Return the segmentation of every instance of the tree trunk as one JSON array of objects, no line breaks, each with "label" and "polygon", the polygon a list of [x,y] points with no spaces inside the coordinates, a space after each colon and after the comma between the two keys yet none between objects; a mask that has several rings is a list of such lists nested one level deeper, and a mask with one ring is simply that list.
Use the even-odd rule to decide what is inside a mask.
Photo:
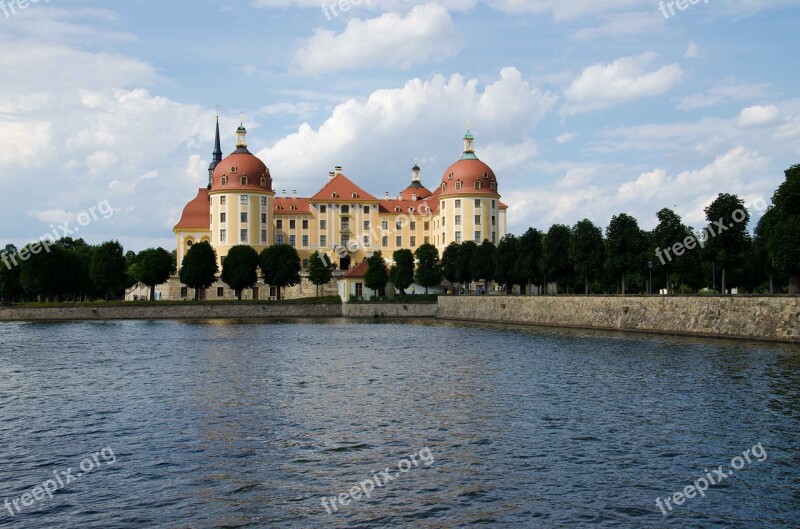
[{"label": "tree trunk", "polygon": [[726,283],[726,268],[724,267],[722,268],[721,281],[721,292],[724,296],[725,295],[727,294]]},{"label": "tree trunk", "polygon": [[150,296],[149,294],[150,301],[155,301],[155,285],[149,285],[150,289]]},{"label": "tree trunk", "polygon": [[789,295],[800,295],[800,274],[790,274],[790,279],[788,291]]},{"label": "tree trunk", "polygon": [[277,296],[277,300],[280,301],[282,299],[281,294],[281,287],[277,287],[276,290]]},{"label": "tree trunk", "polygon": [[622,295],[625,296],[626,294],[626,285],[625,276],[624,272],[621,276],[621,285]]},{"label": "tree trunk", "polygon": [[428,288],[426,285],[425,290],[425,294],[427,297],[428,293]]},{"label": "tree trunk", "polygon": [[774,294],[774,281],[773,274],[774,273],[770,272],[769,277],[769,293],[770,295]]},{"label": "tree trunk", "polygon": [[319,297],[319,292],[320,286],[318,285],[316,285],[316,297]]},{"label": "tree trunk", "polygon": [[236,292],[238,301],[242,301],[242,290],[237,290]]},{"label": "tree trunk", "polygon": [[194,296],[194,300],[197,301],[199,301],[199,294],[200,290],[199,288],[195,288]]}]

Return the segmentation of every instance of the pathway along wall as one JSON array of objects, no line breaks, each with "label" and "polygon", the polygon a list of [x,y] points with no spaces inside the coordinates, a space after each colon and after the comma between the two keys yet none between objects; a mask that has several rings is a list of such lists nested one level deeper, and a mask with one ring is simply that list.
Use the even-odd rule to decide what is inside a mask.
[{"label": "pathway along wall", "polygon": [[647,332],[780,341],[800,343],[800,297],[606,297],[550,296],[511,297],[481,296],[439,296],[437,319],[524,324],[546,326]]}]

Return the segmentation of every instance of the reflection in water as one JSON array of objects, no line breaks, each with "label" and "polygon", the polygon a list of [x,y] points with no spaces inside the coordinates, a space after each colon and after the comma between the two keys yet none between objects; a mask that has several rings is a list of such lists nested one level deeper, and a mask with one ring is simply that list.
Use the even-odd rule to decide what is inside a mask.
[{"label": "reflection in water", "polygon": [[[618,527],[787,527],[800,525],[797,440],[800,428],[800,356],[796,347],[572,331],[547,331],[496,325],[361,323],[334,320],[327,322],[133,322],[0,325],[0,434],[4,455],[0,463],[0,499],[18,497],[57,470],[76,465],[87,454],[112,445],[119,462],[91,474],[16,518],[0,511],[0,527],[50,528],[63,526],[115,528],[330,527]],[[770,458],[663,517],[654,501],[682,488],[706,468],[716,467],[757,443],[762,443]],[[427,446],[437,458],[330,516],[320,501],[344,491]]]}]

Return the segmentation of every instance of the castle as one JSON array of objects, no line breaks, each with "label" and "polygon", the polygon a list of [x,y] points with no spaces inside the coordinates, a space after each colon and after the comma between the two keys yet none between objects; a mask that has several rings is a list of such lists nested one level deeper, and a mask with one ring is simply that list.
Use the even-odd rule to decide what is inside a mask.
[{"label": "castle", "polygon": [[[441,254],[450,243],[473,240],[479,244],[486,240],[497,244],[507,233],[506,206],[501,201],[494,171],[475,155],[473,134],[469,131],[465,134],[463,155],[444,172],[440,183],[432,192],[422,184],[418,165],[413,166],[410,184],[395,196],[376,197],[358,186],[343,173],[341,166],[329,173],[325,185],[312,197],[299,197],[296,193],[275,195],[270,171],[266,164],[248,150],[246,129],[243,123],[238,127],[236,150],[223,160],[217,117],[215,146],[207,187],[199,189],[196,197],[186,205],[180,220],[175,228],[178,267],[189,248],[196,242],[209,241],[216,251],[221,264],[230,249],[236,245],[250,245],[258,252],[274,244],[289,244],[297,249],[305,271],[312,253],[319,250],[338,271],[351,271],[374,251],[380,250],[389,263],[395,250],[416,248],[427,242],[436,246]],[[201,296],[208,299],[232,297],[232,292],[220,283]],[[189,297],[189,291],[183,286],[179,292],[170,287],[169,298]],[[251,297],[260,297],[257,288]]]}]

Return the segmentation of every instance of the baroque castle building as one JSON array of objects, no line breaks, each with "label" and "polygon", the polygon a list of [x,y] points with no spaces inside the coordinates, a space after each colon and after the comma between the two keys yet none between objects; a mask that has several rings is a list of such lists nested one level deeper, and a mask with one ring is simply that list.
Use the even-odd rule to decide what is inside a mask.
[{"label": "baroque castle building", "polygon": [[299,197],[296,193],[275,195],[271,173],[266,164],[248,150],[244,123],[238,128],[236,150],[223,160],[217,119],[215,146],[207,187],[199,189],[196,197],[187,204],[175,229],[178,266],[193,243],[209,240],[221,262],[234,245],[250,245],[258,252],[274,244],[289,244],[298,250],[305,271],[314,250],[324,254],[337,270],[349,270],[361,263],[374,251],[380,250],[389,262],[395,249],[414,249],[429,242],[442,252],[451,243],[472,240],[479,244],[486,240],[496,244],[507,234],[506,206],[501,202],[496,175],[475,153],[473,134],[468,131],[464,138],[463,156],[445,171],[438,186],[432,192],[422,184],[419,166],[413,166],[410,184],[396,195],[379,198],[362,189],[345,175],[340,167],[329,173],[323,187],[311,197]]}]

